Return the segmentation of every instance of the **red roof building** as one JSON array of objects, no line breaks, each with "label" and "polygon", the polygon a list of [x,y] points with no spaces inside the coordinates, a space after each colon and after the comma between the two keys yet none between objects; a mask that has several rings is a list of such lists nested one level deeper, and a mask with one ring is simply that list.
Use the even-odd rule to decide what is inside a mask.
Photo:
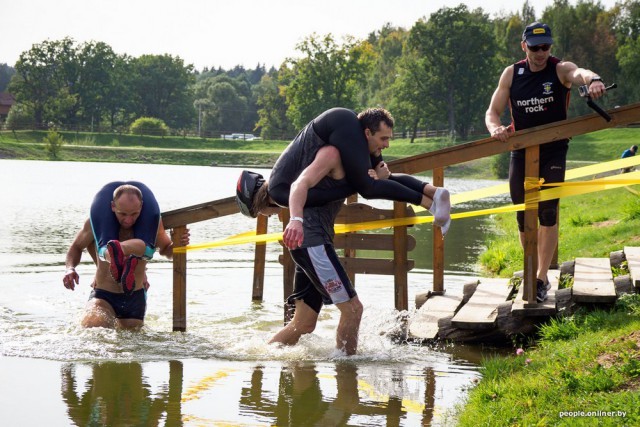
[{"label": "red roof building", "polygon": [[15,99],[13,95],[7,92],[0,92],[0,118],[6,118],[11,108],[15,103]]}]

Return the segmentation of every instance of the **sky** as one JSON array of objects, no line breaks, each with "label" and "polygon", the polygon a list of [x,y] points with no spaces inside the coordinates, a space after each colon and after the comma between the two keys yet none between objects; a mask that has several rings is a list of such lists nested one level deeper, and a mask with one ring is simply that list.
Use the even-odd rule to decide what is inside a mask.
[{"label": "sky", "polygon": [[[253,70],[258,64],[277,67],[289,57],[303,56],[295,46],[314,33],[321,36],[331,33],[339,43],[347,34],[361,40],[389,23],[393,26],[410,29],[416,21],[429,16],[443,7],[454,7],[463,2],[471,10],[481,7],[490,17],[519,11],[524,2],[511,0],[465,0],[460,2],[437,0],[181,0],[0,0],[0,27],[3,35],[0,44],[0,62],[13,66],[21,53],[46,40],[52,41],[70,37],[78,44],[93,41],[106,43],[118,54],[125,54],[136,57],[146,54],[168,54],[179,57],[199,71],[205,67],[229,69],[239,64]],[[552,4],[554,0],[532,0],[536,16],[540,16],[545,7]],[[612,8],[616,0],[600,0],[605,9]]]}]

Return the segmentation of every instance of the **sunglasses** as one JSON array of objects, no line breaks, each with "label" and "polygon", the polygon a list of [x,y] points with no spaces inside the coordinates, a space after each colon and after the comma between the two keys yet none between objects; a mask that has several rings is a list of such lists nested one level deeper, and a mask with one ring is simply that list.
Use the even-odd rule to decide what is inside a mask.
[{"label": "sunglasses", "polygon": [[544,51],[544,52],[548,51],[551,47],[551,45],[547,44],[542,44],[544,45],[528,46],[528,49],[533,52],[537,52],[540,50]]}]

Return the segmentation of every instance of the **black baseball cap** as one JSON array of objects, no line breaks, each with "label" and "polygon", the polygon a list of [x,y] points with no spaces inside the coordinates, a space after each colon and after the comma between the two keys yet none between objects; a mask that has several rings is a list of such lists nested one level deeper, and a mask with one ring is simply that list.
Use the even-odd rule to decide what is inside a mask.
[{"label": "black baseball cap", "polygon": [[237,182],[236,200],[238,204],[241,213],[248,217],[255,218],[258,214],[253,212],[253,200],[255,194],[265,182],[265,180],[262,175],[251,171],[243,170]]},{"label": "black baseball cap", "polygon": [[539,22],[535,22],[528,25],[525,29],[522,36],[522,40],[526,42],[528,46],[533,46],[546,44],[550,45],[553,44],[553,40],[551,31],[548,25]]}]

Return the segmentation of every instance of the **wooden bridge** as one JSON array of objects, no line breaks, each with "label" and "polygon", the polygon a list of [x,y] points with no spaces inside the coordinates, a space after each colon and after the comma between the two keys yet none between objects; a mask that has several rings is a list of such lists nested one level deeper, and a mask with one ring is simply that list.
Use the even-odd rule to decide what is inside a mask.
[{"label": "wooden bridge", "polygon": [[[474,324],[481,329],[491,323],[493,309],[489,310],[485,302],[501,300],[493,324],[501,319],[498,312],[510,309],[527,317],[556,312],[551,306],[563,292],[552,289],[549,300],[542,304],[536,304],[535,289],[537,265],[537,204],[526,203],[535,196],[537,189],[525,191],[525,230],[524,263],[521,291],[523,298],[516,297],[517,304],[506,303],[507,292],[492,284],[495,279],[482,279],[481,284],[469,285],[466,294],[477,296],[474,300],[456,302],[456,297],[445,295],[444,280],[444,258],[445,242],[438,227],[434,227],[433,250],[433,285],[429,297],[443,297],[421,306],[418,316],[436,316],[439,322],[449,316],[452,306],[457,318],[451,317],[450,321],[453,328]],[[505,143],[487,138],[389,162],[391,172],[412,174],[432,170],[434,186],[444,186],[444,169],[449,166],[505,152],[524,148],[526,153],[525,177],[538,177],[540,142],[550,142],[607,128],[626,125],[640,121],[640,102],[607,111],[612,118],[608,123],[598,113],[520,131]],[[350,277],[355,282],[356,273],[389,274],[394,276],[395,307],[399,310],[408,310],[407,274],[414,265],[408,257],[415,244],[413,237],[408,235],[406,226],[395,226],[392,235],[349,234],[336,236],[336,248],[344,248],[343,262]],[[234,196],[222,199],[162,213],[165,228],[173,230],[173,242],[177,246],[188,225],[198,222],[239,213]],[[186,303],[187,253],[175,253],[173,260],[173,331],[185,331],[187,323]],[[392,210],[375,209],[358,203],[352,197],[343,208],[337,223],[361,222],[370,219],[401,218],[413,215],[413,210],[404,203],[395,202]],[[264,243],[256,243],[255,250],[252,299],[261,301],[263,293],[266,248]],[[283,300],[292,293],[294,264],[285,247],[280,260],[283,265]],[[382,262],[378,259],[373,261],[357,257],[357,250],[362,248],[393,251],[393,258]],[[268,217],[259,216],[256,221],[256,234],[267,234]],[[289,211],[283,208],[278,216],[284,228],[289,220]],[[414,318],[413,329],[416,337],[422,336],[423,332],[418,333]],[[557,264],[557,249],[553,263]],[[447,336],[443,329],[438,335]],[[640,271],[636,271],[637,277],[640,282]],[[433,324],[428,328],[433,335]]]}]

